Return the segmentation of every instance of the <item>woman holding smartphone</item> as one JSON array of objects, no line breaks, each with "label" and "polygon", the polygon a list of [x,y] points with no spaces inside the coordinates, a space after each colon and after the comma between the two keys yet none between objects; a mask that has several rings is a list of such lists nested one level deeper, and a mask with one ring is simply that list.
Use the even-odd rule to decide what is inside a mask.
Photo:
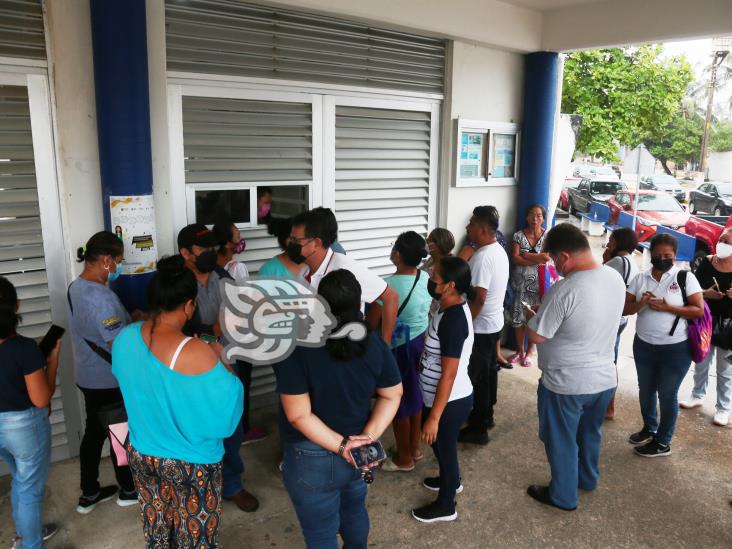
[{"label": "woman holding smartphone", "polygon": [[433,315],[427,332],[421,364],[420,383],[424,402],[422,438],[425,443],[431,445],[439,465],[439,476],[424,478],[423,487],[438,492],[436,501],[412,511],[414,518],[421,522],[452,521],[456,519],[455,495],[463,490],[461,482],[457,451],[458,434],[461,426],[467,419],[473,405],[473,389],[468,373],[468,366],[473,345],[473,329],[472,316],[465,297],[469,300],[474,297],[475,290],[471,285],[471,274],[469,265],[465,260],[455,257],[443,257],[436,267],[428,284],[428,291],[440,304],[439,310]]},{"label": "woman holding smartphone", "polygon": [[[318,292],[328,303],[337,323],[333,334],[349,323],[355,323],[356,330],[367,335],[362,339],[352,334],[356,341],[346,337],[328,339],[324,347],[307,348],[298,346],[291,355],[277,366],[277,390],[280,395],[280,432],[284,448],[283,480],[296,511],[308,549],[337,549],[339,532],[346,547],[364,549],[368,546],[369,519],[365,504],[368,489],[360,471],[355,468],[350,451],[378,439],[393,420],[399,406],[402,394],[401,375],[390,349],[377,332],[367,332],[361,312],[361,287],[352,272],[342,269],[328,273],[320,282]],[[375,394],[375,401],[372,409],[371,401]]]},{"label": "woman holding smartphone", "polygon": [[[671,455],[670,443],[673,435],[678,414],[678,391],[692,361],[687,339],[687,320],[698,318],[704,314],[702,290],[695,276],[689,272],[682,273],[674,264],[677,250],[677,240],[672,235],[657,234],[650,240],[651,269],[641,273],[631,282],[627,289],[624,315],[638,314],[636,326],[636,335],[633,346],[639,385],[639,397],[643,423],[643,429],[629,436],[629,443],[636,445],[635,452],[641,457],[658,457]],[[684,305],[683,290],[684,284],[688,305]],[[657,404],[660,408],[660,422],[657,416]]]}]

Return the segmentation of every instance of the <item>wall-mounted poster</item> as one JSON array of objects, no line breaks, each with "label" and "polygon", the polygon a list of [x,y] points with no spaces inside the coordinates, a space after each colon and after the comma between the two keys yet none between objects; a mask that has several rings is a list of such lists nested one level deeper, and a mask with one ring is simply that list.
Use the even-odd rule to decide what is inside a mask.
[{"label": "wall-mounted poster", "polygon": [[491,176],[495,178],[505,178],[514,177],[515,169],[515,152],[516,134],[503,134],[495,133],[493,136],[493,145],[492,149],[493,153]]},{"label": "wall-mounted poster", "polygon": [[131,275],[146,273],[155,270],[157,255],[156,244],[155,212],[154,208],[153,195],[140,195],[136,196],[110,196],[110,215],[112,231],[124,242],[124,259],[121,273]]},{"label": "wall-mounted poster", "polygon": [[484,155],[484,134],[471,132],[462,132],[460,136],[460,153],[459,157],[460,175],[461,178],[477,178],[483,175],[482,167]]}]

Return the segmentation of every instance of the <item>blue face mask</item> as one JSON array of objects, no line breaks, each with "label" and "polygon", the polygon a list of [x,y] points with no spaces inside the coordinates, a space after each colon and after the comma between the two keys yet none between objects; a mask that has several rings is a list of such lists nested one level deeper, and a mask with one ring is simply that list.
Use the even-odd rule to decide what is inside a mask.
[{"label": "blue face mask", "polygon": [[116,263],[116,269],[114,272],[110,271],[108,277],[108,282],[112,282],[118,279],[121,274],[122,263],[120,262],[121,263]]}]

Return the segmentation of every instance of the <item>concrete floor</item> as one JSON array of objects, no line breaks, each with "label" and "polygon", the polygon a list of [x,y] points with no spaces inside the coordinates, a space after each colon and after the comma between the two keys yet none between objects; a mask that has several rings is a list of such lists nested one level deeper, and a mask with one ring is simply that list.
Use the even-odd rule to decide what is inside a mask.
[{"label": "concrete floor", "polygon": [[[370,541],[372,547],[551,548],[654,548],[659,547],[732,548],[732,509],[727,502],[732,496],[732,430],[711,425],[715,394],[715,378],[710,379],[710,392],[702,409],[681,412],[672,446],[674,455],[661,459],[644,459],[634,455],[626,437],[641,427],[631,343],[634,331],[632,322],[624,334],[619,369],[620,380],[616,420],[605,424],[600,485],[594,493],[582,493],[578,510],[570,513],[539,505],[524,493],[529,484],[547,482],[550,473],[537,432],[536,401],[537,367],[501,371],[493,441],[485,448],[461,447],[460,456],[465,491],[458,497],[458,521],[424,526],[410,516],[410,508],[429,502],[433,495],[420,486],[422,477],[436,474],[436,465],[429,449],[413,473],[379,473],[370,491],[368,503],[372,527]],[[279,459],[277,437],[275,433],[263,442],[241,449],[247,466],[246,487],[261,499],[260,511],[247,515],[225,502],[220,547],[293,548],[304,546],[299,525],[276,468]],[[46,508],[47,519],[58,522],[62,529],[48,545],[49,549],[124,549],[144,546],[137,507],[119,508],[112,502],[103,504],[87,516],[74,512],[78,495],[78,460],[69,460],[52,466]],[[13,533],[9,499],[0,500],[0,543],[10,545]],[[276,432],[274,408],[259,412],[258,423]],[[112,482],[112,467],[106,460],[102,467],[104,482]],[[680,392],[680,398],[688,397],[692,374],[691,370]],[[392,443],[391,433],[386,433],[387,447]]]}]

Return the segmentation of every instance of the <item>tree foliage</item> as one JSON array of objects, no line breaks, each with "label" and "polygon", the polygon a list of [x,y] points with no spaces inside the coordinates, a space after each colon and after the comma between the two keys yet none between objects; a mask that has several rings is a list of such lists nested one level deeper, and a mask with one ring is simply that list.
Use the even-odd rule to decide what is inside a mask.
[{"label": "tree foliage", "polygon": [[714,151],[721,152],[732,151],[732,122],[726,121],[728,122],[719,122],[713,127],[710,142],[710,148]]},{"label": "tree foliage", "polygon": [[699,116],[695,114],[690,115],[680,109],[667,125],[652,134],[644,141],[650,153],[660,161],[666,173],[672,174],[666,162],[671,161],[678,165],[699,158],[704,125],[705,121]]},{"label": "tree foliage", "polygon": [[562,105],[562,112],[582,114],[583,121],[577,145],[577,150],[611,161],[616,160],[618,145],[633,147],[655,136],[659,130],[667,127],[680,109],[680,103],[692,79],[692,70],[684,57],[662,58],[662,46],[643,46],[641,47],[607,49],[570,53],[565,60]]}]

